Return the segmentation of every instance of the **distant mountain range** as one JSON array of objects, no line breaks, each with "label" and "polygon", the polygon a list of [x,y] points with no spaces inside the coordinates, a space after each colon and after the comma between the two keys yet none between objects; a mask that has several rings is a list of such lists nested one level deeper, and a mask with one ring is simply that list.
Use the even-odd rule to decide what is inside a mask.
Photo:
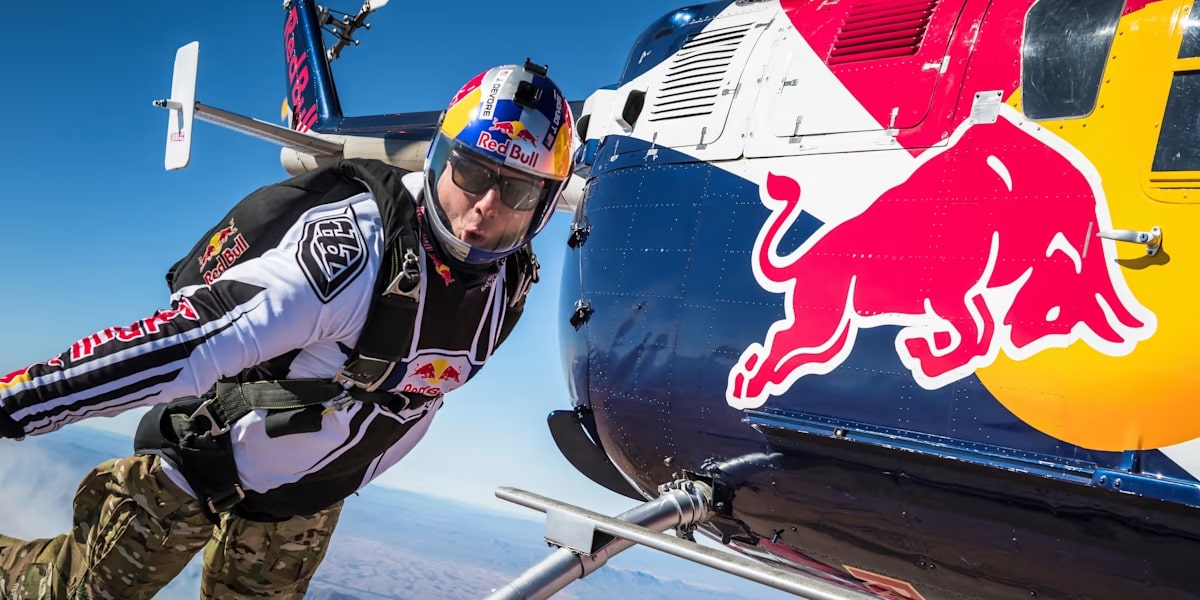
[{"label": "distant mountain range", "polygon": [[[439,497],[370,485],[359,494],[348,499],[327,556],[312,583],[307,598],[318,600],[453,599],[483,598],[550,554],[551,550],[543,540],[541,521],[524,520]],[[70,501],[79,480],[91,467],[108,458],[129,454],[130,438],[73,425],[50,435],[17,442],[0,440],[0,532],[22,538],[44,537],[64,531],[70,524]],[[612,559],[607,566],[566,588],[557,598],[583,600],[664,598],[698,594],[730,600],[777,599],[791,596],[654,551],[635,547]],[[195,599],[199,587],[199,559],[156,597],[165,600]]]}]

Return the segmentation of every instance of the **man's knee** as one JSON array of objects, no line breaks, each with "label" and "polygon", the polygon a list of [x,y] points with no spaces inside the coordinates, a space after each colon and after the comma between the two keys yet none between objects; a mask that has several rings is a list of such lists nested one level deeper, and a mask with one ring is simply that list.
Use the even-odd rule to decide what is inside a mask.
[{"label": "man's knee", "polygon": [[340,502],[330,508],[312,515],[293,518],[279,523],[262,523],[229,516],[224,519],[212,543],[206,548],[202,594],[203,598],[217,598],[236,595],[294,598],[302,597],[325,555],[342,506]]},{"label": "man's knee", "polygon": [[88,597],[149,598],[179,572],[210,537],[211,528],[196,501],[170,483],[153,457],[136,456],[107,461],[93,469],[81,482],[74,500],[74,520],[71,532],[54,538],[25,542],[11,538],[0,539],[0,598],[66,598],[81,593]]},{"label": "man's knee", "polygon": [[108,486],[107,494],[88,489],[104,498],[87,535],[87,572],[84,584],[101,588],[129,586],[152,594],[176,576],[210,537],[211,527],[197,502],[169,481],[155,457],[135,456],[108,463],[94,483]]}]

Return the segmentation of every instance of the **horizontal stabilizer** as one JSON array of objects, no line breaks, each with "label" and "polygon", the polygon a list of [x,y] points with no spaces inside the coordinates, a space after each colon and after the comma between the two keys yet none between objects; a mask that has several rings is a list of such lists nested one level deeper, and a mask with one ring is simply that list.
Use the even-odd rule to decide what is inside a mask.
[{"label": "horizontal stabilizer", "polygon": [[199,42],[192,42],[178,49],[174,66],[171,95],[169,99],[153,101],[154,105],[169,110],[166,150],[164,165],[167,170],[185,169],[190,161],[193,121],[197,118],[314,156],[339,156],[344,146],[341,142],[316,135],[297,131],[202,104],[195,100],[198,63]]}]

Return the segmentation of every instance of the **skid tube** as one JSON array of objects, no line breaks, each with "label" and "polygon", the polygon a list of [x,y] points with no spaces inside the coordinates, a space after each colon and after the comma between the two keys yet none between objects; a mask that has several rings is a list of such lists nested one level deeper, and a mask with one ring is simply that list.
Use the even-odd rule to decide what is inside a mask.
[{"label": "skid tube", "polygon": [[711,517],[712,488],[703,482],[682,480],[659,487],[661,495],[614,518],[517,488],[501,487],[494,492],[498,498],[546,513],[545,541],[559,549],[511,582],[493,591],[485,600],[543,600],[551,597],[571,583],[599,569],[612,557],[636,543],[790,593],[807,600],[880,600],[879,596],[810,576],[779,568],[663,533],[667,529],[688,532]]}]

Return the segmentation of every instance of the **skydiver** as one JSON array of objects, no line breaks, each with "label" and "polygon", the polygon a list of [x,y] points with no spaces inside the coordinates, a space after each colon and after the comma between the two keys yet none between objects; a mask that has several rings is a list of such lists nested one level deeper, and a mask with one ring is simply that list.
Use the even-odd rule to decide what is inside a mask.
[{"label": "skydiver", "polygon": [[101,463],[83,479],[74,498],[72,529],[57,537],[27,541],[0,536],[0,596],[68,598],[151,598],[204,549],[201,597],[302,597],[325,554],[345,499],[403,458],[425,434],[446,393],[475,376],[519,319],[538,268],[529,242],[546,226],[571,171],[572,118],[564,96],[539,65],[528,63],[491,68],[462,87],[443,114],[420,173],[403,171],[376,160],[348,159],[256,191],[241,201],[168,272],[171,307],[126,327],[111,327],[80,340],[58,356],[0,378],[0,436],[16,439],[48,433],[81,419],[151,406],[138,427],[133,455]]}]

